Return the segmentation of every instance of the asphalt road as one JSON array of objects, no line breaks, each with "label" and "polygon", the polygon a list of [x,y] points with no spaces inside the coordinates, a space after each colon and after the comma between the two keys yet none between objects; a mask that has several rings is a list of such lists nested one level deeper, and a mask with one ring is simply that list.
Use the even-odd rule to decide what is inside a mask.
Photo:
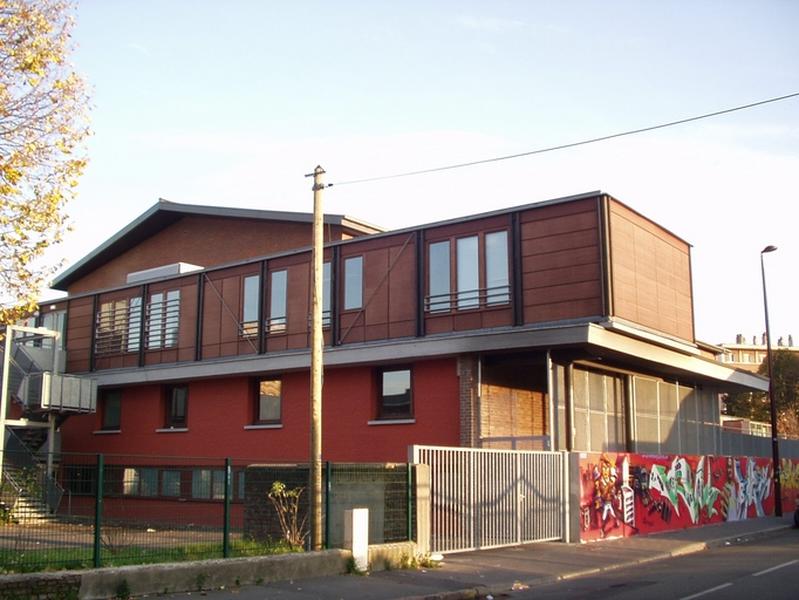
[{"label": "asphalt road", "polygon": [[693,600],[697,599],[796,600],[799,596],[799,531],[792,529],[752,541],[729,545],[682,557],[654,562],[633,567],[503,594],[494,599],[522,600],[547,598],[599,600],[609,598],[625,600],[642,599],[650,600],[667,599]]}]

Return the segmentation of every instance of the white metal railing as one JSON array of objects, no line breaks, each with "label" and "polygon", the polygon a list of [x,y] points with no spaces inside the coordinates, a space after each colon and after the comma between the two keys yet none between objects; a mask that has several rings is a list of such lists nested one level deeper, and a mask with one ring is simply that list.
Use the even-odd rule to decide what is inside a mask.
[{"label": "white metal railing", "polygon": [[564,479],[564,454],[555,452],[498,450],[426,446],[412,446],[411,451],[412,462],[429,465],[431,488],[431,551],[444,553],[564,539],[565,487]]}]

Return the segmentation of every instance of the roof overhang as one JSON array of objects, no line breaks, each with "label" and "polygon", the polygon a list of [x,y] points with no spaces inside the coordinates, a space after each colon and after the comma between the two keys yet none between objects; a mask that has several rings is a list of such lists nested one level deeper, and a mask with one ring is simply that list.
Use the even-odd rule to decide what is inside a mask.
[{"label": "roof overhang", "polygon": [[[728,367],[720,363],[664,345],[626,335],[593,322],[573,322],[521,328],[507,328],[359,344],[347,345],[324,349],[324,365],[329,368],[407,361],[476,353],[529,350],[534,351],[574,351],[594,361],[604,362],[609,366],[674,378],[683,382],[714,384],[721,391],[767,391],[768,380],[757,375]],[[158,365],[132,370],[103,371],[96,374],[99,386],[131,385],[206,378],[263,374],[311,368],[309,351],[288,352],[235,357],[169,365]]]}]

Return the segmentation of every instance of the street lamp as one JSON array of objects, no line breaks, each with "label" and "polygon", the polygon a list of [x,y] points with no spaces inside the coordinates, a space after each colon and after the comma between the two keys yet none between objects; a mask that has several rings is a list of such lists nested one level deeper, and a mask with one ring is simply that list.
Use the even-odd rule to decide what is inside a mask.
[{"label": "street lamp", "polygon": [[761,251],[760,256],[764,304],[766,332],[766,339],[769,385],[768,392],[770,407],[770,411],[774,489],[775,497],[775,516],[782,516],[779,449],[777,423],[777,414],[773,391],[773,365],[769,323],[769,318],[764,264],[763,255],[777,250],[776,246],[768,245]]}]

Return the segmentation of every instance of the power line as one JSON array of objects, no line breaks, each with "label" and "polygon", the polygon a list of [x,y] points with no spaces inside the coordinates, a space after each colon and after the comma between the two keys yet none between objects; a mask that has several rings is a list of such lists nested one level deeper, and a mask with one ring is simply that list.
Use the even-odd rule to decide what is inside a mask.
[{"label": "power line", "polygon": [[328,184],[328,186],[350,185],[431,173],[462,168],[523,157],[595,143],[612,139],[675,126],[687,123],[747,109],[792,98],[799,96],[798,92],[751,103],[678,120],[637,129],[630,130],[580,141],[553,146],[520,153],[425,169],[380,176],[351,180]]}]

